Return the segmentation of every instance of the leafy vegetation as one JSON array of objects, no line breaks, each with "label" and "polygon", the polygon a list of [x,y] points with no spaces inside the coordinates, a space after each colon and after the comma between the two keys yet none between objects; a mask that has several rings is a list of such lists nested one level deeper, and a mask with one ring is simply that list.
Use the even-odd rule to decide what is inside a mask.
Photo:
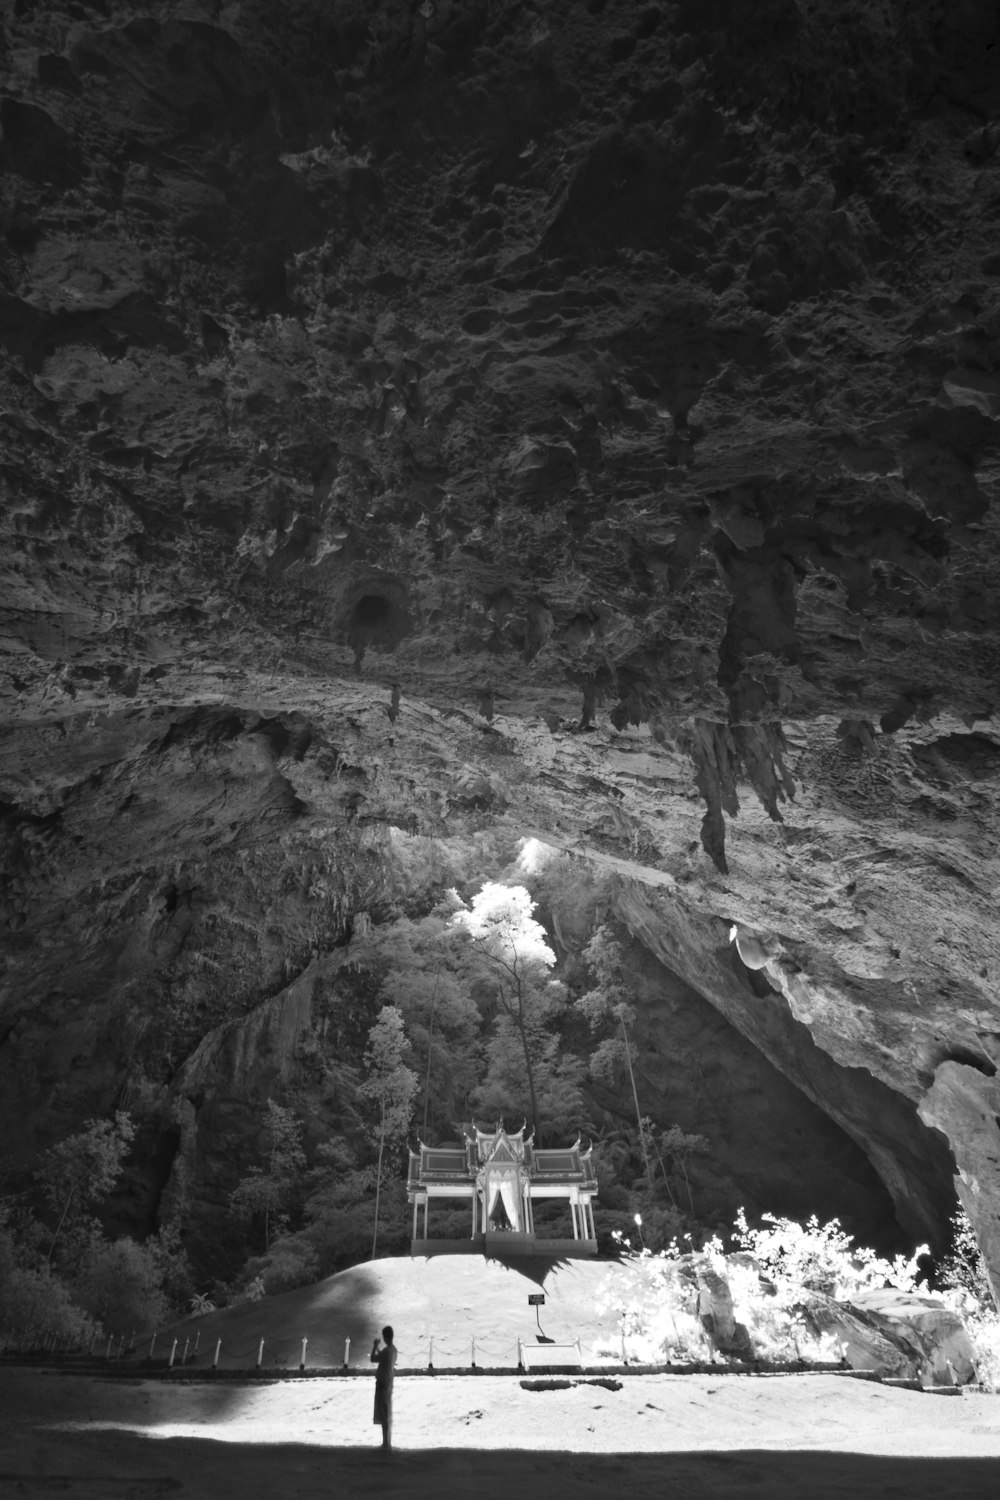
[{"label": "leafy vegetation", "polygon": [[973,1344],[980,1381],[992,1391],[1000,1391],[1000,1314],[986,1270],[986,1265],[964,1207],[959,1204],[951,1220],[951,1247],[938,1270],[937,1281],[950,1305],[960,1312]]},{"label": "leafy vegetation", "polygon": [[[818,1332],[807,1315],[810,1296],[847,1301],[867,1289],[919,1290],[926,1248],[890,1260],[854,1243],[835,1219],[824,1224],[814,1216],[804,1224],[766,1213],[757,1227],[751,1227],[740,1209],[726,1246],[719,1234],[706,1239],[698,1252],[675,1241],[657,1253],[634,1247],[624,1232],[618,1235],[629,1273],[624,1299],[620,1279],[608,1282],[598,1298],[602,1312],[615,1305],[630,1358],[646,1361],[707,1361],[721,1357],[701,1315],[698,1291],[715,1274],[725,1285],[735,1324],[743,1332],[742,1355],[778,1363],[840,1360],[839,1346],[832,1335]],[[960,1315],[971,1339],[979,1381],[989,1389],[1000,1389],[1000,1323],[979,1250],[962,1209],[954,1217],[954,1247],[941,1271],[957,1279],[941,1291],[945,1304]],[[637,1221],[636,1230],[641,1238],[643,1225]]]},{"label": "leafy vegetation", "polygon": [[191,1293],[186,1259],[176,1234],[166,1230],[141,1244],[128,1236],[109,1241],[96,1216],[118,1182],[135,1132],[134,1122],[121,1110],[110,1120],[89,1119],[80,1130],[46,1151],[40,1159],[33,1188],[0,1202],[0,1326],[13,1340],[53,1336],[83,1345],[102,1335],[129,1336],[132,1332],[156,1326],[178,1310]]},{"label": "leafy vegetation", "polygon": [[386,1148],[404,1139],[409,1126],[418,1082],[416,1074],[405,1063],[408,1048],[401,1014],[394,1006],[384,1006],[376,1023],[372,1028],[365,1054],[367,1075],[360,1092],[373,1103],[378,1115],[371,1129],[371,1137],[378,1151],[375,1173],[375,1199],[371,1259],[375,1257],[378,1236],[379,1212]]},{"label": "leafy vegetation", "polygon": [[303,1125],[292,1109],[276,1104],[270,1097],[267,1101],[266,1133],[269,1138],[265,1165],[254,1165],[230,1195],[230,1211],[244,1225],[259,1225],[262,1229],[265,1252],[274,1237],[288,1228],[290,1211],[306,1166],[306,1158],[302,1146]]},{"label": "leafy vegetation", "polygon": [[62,1237],[64,1258],[79,1258],[88,1246],[95,1227],[92,1212],[109,1194],[121,1173],[123,1162],[135,1134],[135,1126],[126,1112],[118,1111],[112,1120],[88,1120],[81,1130],[48,1150],[43,1157],[36,1177],[51,1214],[55,1220],[45,1259],[46,1265],[51,1266],[56,1249]]}]

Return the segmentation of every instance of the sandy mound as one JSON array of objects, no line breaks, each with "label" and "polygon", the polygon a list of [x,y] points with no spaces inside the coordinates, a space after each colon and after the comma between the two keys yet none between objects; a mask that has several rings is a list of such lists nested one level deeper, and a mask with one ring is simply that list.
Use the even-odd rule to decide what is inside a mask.
[{"label": "sandy mound", "polygon": [[432,1350],[435,1369],[470,1365],[473,1338],[477,1339],[477,1364],[493,1368],[517,1364],[517,1339],[535,1345],[539,1326],[527,1296],[541,1292],[546,1300],[538,1315],[543,1333],[560,1343],[580,1339],[585,1362],[597,1361],[600,1350],[619,1350],[618,1315],[614,1306],[601,1316],[595,1308],[600,1288],[625,1276],[618,1262],[580,1260],[551,1262],[540,1257],[508,1263],[473,1255],[385,1259],[356,1266],[305,1288],[185,1321],[159,1334],[155,1351],[162,1357],[176,1336],[179,1356],[185,1341],[198,1342],[198,1368],[210,1364],[218,1338],[222,1339],[221,1369],[246,1368],[255,1363],[261,1337],[265,1342],[265,1365],[299,1366],[302,1337],[308,1338],[307,1365],[311,1368],[337,1367],[343,1364],[345,1339],[350,1339],[350,1366],[367,1366],[372,1337],[387,1322],[395,1328],[401,1368],[427,1368]]}]

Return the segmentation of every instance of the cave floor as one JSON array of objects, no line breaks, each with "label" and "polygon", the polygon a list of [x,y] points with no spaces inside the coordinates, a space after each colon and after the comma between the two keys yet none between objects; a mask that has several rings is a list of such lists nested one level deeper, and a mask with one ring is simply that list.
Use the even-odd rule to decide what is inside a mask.
[{"label": "cave floor", "polygon": [[291,1493],[305,1500],[332,1494],[436,1495],[446,1500],[605,1496],[626,1484],[631,1498],[672,1494],[727,1498],[755,1489],[772,1500],[808,1493],[813,1500],[829,1496],[995,1496],[1000,1455],[1000,1399],[974,1391],[952,1399],[834,1376],[729,1377],[650,1375],[627,1378],[618,1392],[581,1381],[565,1389],[526,1390],[518,1380],[483,1376],[396,1379],[395,1452],[387,1462],[377,1450],[371,1418],[372,1386],[364,1380],[210,1385],[79,1377],[11,1367],[0,1372],[0,1487],[6,1495],[41,1497],[67,1492],[81,1500],[177,1494],[210,1498],[238,1493],[240,1500]]}]

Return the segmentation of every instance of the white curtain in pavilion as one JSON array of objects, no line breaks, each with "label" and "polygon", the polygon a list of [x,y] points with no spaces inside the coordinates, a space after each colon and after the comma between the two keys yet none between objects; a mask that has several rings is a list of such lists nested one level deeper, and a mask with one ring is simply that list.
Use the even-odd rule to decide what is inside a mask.
[{"label": "white curtain in pavilion", "polygon": [[491,1184],[491,1191],[488,1216],[488,1221],[492,1216],[495,1208],[498,1194],[501,1198],[513,1231],[522,1231],[522,1212],[516,1185],[513,1181],[503,1180]]}]

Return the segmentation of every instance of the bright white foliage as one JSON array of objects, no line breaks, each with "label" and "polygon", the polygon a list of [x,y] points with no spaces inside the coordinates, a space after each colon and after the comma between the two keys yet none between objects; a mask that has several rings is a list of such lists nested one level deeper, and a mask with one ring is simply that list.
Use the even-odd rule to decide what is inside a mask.
[{"label": "bright white foliage", "polygon": [[455,924],[465,927],[473,939],[481,943],[498,958],[511,965],[517,963],[521,966],[537,964],[547,969],[555,964],[556,955],[547,942],[545,930],[531,915],[536,904],[525,887],[486,882],[467,907],[462,903],[452,919]]}]

